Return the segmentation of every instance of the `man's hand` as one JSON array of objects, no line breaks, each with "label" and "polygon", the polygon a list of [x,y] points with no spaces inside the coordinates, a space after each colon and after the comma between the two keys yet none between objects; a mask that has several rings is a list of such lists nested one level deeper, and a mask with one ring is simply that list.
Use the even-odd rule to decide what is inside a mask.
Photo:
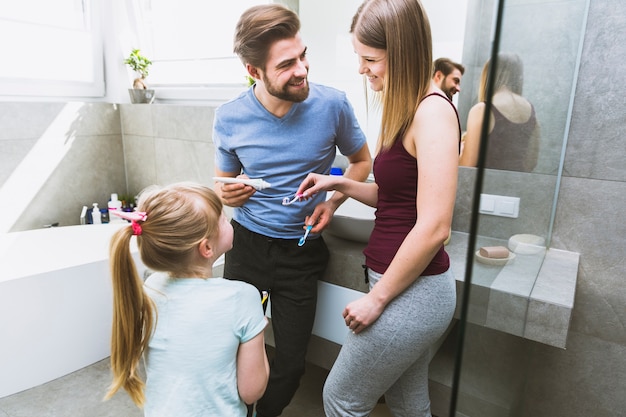
[{"label": "man's hand", "polygon": [[[240,183],[238,184],[228,184],[216,182],[214,188],[216,192],[221,198],[223,204],[232,207],[240,207],[245,204],[248,200],[256,191],[254,187]],[[240,175],[236,178],[248,178],[246,175]]]}]

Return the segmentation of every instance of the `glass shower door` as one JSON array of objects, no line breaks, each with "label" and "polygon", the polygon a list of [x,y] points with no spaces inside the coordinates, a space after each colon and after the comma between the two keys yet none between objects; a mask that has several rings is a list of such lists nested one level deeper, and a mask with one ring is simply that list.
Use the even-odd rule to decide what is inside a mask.
[{"label": "glass shower door", "polygon": [[[438,362],[430,369],[448,369],[451,374],[435,377],[439,380],[450,379],[451,397],[449,410],[432,410],[438,417],[525,417],[525,387],[532,378],[532,352],[536,342],[563,348],[557,338],[529,336],[529,300],[550,248],[551,233],[569,127],[589,0],[566,0],[559,2],[512,0],[476,0],[470,2],[463,62],[467,69],[459,102],[459,111],[464,127],[471,107],[483,101],[485,114],[480,135],[480,152],[476,166],[460,168],[459,194],[467,196],[468,205],[454,214],[467,213],[467,219],[455,218],[452,229],[466,231],[466,263],[454,273],[464,275],[459,299],[458,320],[433,362]],[[514,130],[524,123],[537,126],[536,137],[520,148],[523,137]],[[531,163],[521,163],[515,159],[523,155]],[[498,123],[508,123],[504,129],[498,129]],[[488,75],[481,84],[482,70]],[[454,362],[454,370],[443,365]],[[479,98],[484,90],[484,101]]]}]

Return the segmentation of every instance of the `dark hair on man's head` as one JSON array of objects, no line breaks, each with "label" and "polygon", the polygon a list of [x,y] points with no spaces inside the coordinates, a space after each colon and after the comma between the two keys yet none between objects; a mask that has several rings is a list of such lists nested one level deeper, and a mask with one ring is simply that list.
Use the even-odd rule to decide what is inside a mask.
[{"label": "dark hair on man's head", "polygon": [[274,42],[295,37],[300,29],[300,21],[298,15],[286,7],[278,4],[265,4],[251,7],[242,14],[236,26],[234,38],[234,53],[238,55],[244,65],[248,64],[264,70],[269,50]]},{"label": "dark hair on man's head", "polygon": [[433,76],[437,71],[441,71],[444,76],[451,74],[454,69],[458,69],[463,76],[465,69],[465,67],[461,64],[453,61],[448,58],[443,57],[435,60],[433,64]]}]

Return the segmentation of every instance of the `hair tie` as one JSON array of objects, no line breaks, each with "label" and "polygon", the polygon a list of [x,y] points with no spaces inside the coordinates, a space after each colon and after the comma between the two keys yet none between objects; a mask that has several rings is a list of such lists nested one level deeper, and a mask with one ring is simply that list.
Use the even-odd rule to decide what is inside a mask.
[{"label": "hair tie", "polygon": [[131,224],[133,232],[133,235],[138,236],[142,234],[142,228],[140,224],[137,221],[133,220],[132,219]]},{"label": "hair tie", "polygon": [[147,212],[140,212],[136,211],[130,212],[126,212],[118,210],[113,210],[110,212],[119,217],[131,222],[131,226],[133,231],[133,235],[138,236],[142,234],[142,228],[140,222],[144,222],[147,218]]}]

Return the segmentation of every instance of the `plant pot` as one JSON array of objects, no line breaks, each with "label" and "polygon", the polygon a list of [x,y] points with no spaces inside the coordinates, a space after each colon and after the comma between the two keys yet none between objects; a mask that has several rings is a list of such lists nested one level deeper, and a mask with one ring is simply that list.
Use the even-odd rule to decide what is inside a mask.
[{"label": "plant pot", "polygon": [[140,103],[144,103],[149,104],[153,102],[155,98],[155,89],[128,89],[131,101],[131,103],[137,104]]}]

